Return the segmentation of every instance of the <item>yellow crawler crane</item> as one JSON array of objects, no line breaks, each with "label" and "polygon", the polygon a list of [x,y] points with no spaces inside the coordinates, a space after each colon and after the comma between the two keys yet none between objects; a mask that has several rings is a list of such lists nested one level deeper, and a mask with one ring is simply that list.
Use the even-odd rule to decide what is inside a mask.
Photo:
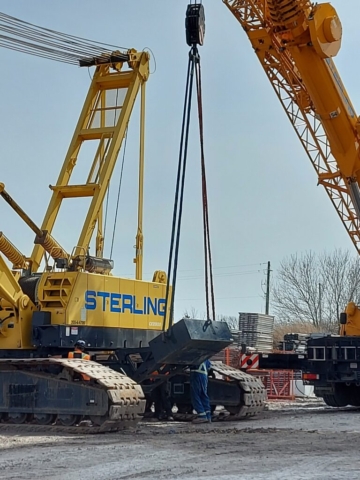
[{"label": "yellow crawler crane", "polygon": [[[97,67],[56,185],[50,187],[53,193],[41,228],[37,227],[5,189],[4,184],[0,184],[0,195],[21,217],[35,233],[35,246],[31,255],[26,259],[2,233],[0,240],[0,250],[13,264],[13,269],[24,273],[14,275],[2,258],[1,265],[3,282],[0,287],[5,308],[20,308],[25,323],[29,328],[28,314],[33,318],[38,347],[49,338],[54,346],[65,345],[63,339],[69,348],[73,345],[72,331],[92,344],[92,336],[96,336],[96,347],[109,346],[105,341],[103,330],[109,328],[120,328],[125,337],[116,342],[124,346],[126,329],[146,331],[147,341],[160,329],[165,312],[165,289],[166,275],[162,272],[154,272],[154,282],[142,282],[142,235],[145,83],[149,75],[149,54],[130,51],[125,54],[114,52],[108,60]],[[130,117],[137,94],[141,90],[140,150],[138,230],[136,240],[136,281],[113,277],[110,273],[113,267],[113,261],[103,258],[103,202]],[[52,238],[52,231],[63,200],[90,196],[90,206],[78,240],[71,255]],[[0,313],[1,327],[0,348],[2,338],[6,338],[6,349],[34,349],[34,340],[21,322],[14,322],[13,316]],[[95,154],[83,184],[71,184],[70,181],[81,149],[86,142],[97,143]],[[96,256],[89,255],[90,243],[96,227]],[[39,266],[46,255],[46,269],[38,275]],[[130,68],[123,71],[124,58]]]},{"label": "yellow crawler crane", "polygon": [[[151,401],[153,391],[162,381],[169,380],[172,388],[172,400],[177,403],[180,418],[192,418],[188,376],[183,369],[208,359],[233,341],[226,323],[184,319],[174,324],[166,297],[172,293],[164,271],[156,271],[151,282],[142,280],[143,233],[142,229],[143,207],[145,95],[145,86],[149,76],[149,53],[126,50],[79,58],[80,66],[96,68],[58,180],[51,188],[52,194],[41,228],[32,220],[1,183],[0,196],[23,220],[35,235],[35,245],[30,256],[24,256],[4,234],[0,234],[0,395],[0,423],[16,423],[30,428],[70,430],[77,426],[86,432],[111,431],[135,424],[145,412],[145,398]],[[123,142],[136,98],[141,91],[140,106],[139,192],[135,263],[135,280],[112,276],[113,261],[103,257],[103,204],[119,151]],[[211,382],[212,406],[225,405],[232,418],[243,418],[263,410],[266,393],[259,381],[230,367],[214,364],[214,370],[227,377],[227,381],[216,379]],[[54,239],[53,230],[63,201],[89,197],[89,207],[77,241],[70,252]],[[79,339],[84,340],[93,360],[68,359],[68,353]],[[71,184],[74,169],[85,171],[87,164],[88,170],[83,184]],[[86,156],[79,161],[84,144],[91,144],[95,153],[91,159],[85,146]],[[79,224],[78,219],[69,218],[69,238]],[[90,253],[95,234],[95,255]],[[4,255],[12,265],[10,269]]]},{"label": "yellow crawler crane", "polygon": [[[48,357],[55,356],[65,357],[78,338],[85,338],[89,349],[117,348],[121,346],[136,347],[158,335],[165,314],[164,301],[166,275],[161,272],[155,273],[153,282],[142,282],[142,183],[143,179],[145,84],[149,75],[149,54],[132,50],[125,53],[114,52],[106,57],[81,60],[84,65],[98,64],[56,185],[50,187],[53,193],[41,228],[37,227],[5,189],[4,184],[0,184],[0,195],[21,217],[35,233],[35,246],[31,255],[26,257],[1,233],[0,238],[0,251],[13,265],[12,271],[0,255],[0,376],[3,387],[0,397],[0,418],[15,423],[33,422],[41,424],[59,423],[66,426],[77,424],[86,415],[100,430],[112,430],[136,422],[144,411],[145,401],[141,387],[124,375],[94,362]],[[138,231],[136,241],[136,281],[111,276],[112,261],[103,258],[103,224],[102,205],[137,95],[141,91],[139,213]],[[90,197],[90,206],[76,246],[70,255],[51,235],[63,199]],[[76,185],[69,183],[81,149],[89,141],[98,143],[84,184]],[[90,242],[96,227],[96,256],[89,255]],[[46,270],[38,274],[42,260],[46,254]],[[84,385],[81,374],[85,373],[92,379]],[[73,380],[70,389],[68,380]]]},{"label": "yellow crawler crane", "polygon": [[[308,0],[222,0],[243,27],[257,56],[312,163],[318,176],[318,183],[323,185],[358,252],[360,253],[360,121],[344,86],[333,60],[341,48],[342,25],[335,9],[330,3],[314,3]],[[358,361],[360,357],[360,307],[351,301],[340,317],[340,336],[329,336],[308,340],[308,359],[299,359],[299,368],[305,372],[305,380],[314,385],[316,395],[323,397],[329,406],[360,405],[360,390]],[[295,368],[294,359],[268,354],[261,363],[262,367],[286,368],[286,362],[292,363],[291,368]]]}]

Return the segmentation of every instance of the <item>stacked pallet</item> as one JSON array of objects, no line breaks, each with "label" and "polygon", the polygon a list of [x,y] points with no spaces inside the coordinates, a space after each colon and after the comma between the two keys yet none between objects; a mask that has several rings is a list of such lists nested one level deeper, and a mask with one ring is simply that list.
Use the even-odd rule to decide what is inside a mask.
[{"label": "stacked pallet", "polygon": [[238,347],[241,347],[241,332],[237,329],[229,329],[231,330],[231,334],[234,341],[234,345]]},{"label": "stacked pallet", "polygon": [[271,352],[273,348],[273,339],[274,317],[269,315],[254,313],[239,312],[239,344],[246,344],[247,347],[254,348],[255,351],[262,352]]}]

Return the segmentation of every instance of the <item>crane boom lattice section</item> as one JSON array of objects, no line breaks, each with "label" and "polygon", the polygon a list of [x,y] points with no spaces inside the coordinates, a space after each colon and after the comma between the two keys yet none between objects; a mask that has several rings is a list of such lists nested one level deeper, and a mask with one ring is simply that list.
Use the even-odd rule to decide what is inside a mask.
[{"label": "crane boom lattice section", "polygon": [[[289,49],[285,48],[281,43],[266,15],[268,6],[266,0],[222,0],[240,23],[245,31],[266,74],[318,175],[318,180],[324,187],[346,229],[358,252],[360,253],[360,220],[352,197],[349,182],[341,173],[337,162],[331,152],[329,139],[320,119],[316,112],[309,93],[302,79]],[[326,59],[331,69],[333,65],[332,59]]]}]

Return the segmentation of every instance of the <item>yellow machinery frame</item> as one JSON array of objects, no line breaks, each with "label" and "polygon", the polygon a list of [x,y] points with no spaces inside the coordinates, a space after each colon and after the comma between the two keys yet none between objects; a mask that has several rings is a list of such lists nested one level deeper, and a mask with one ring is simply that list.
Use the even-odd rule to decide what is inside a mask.
[{"label": "yellow machinery frame", "polygon": [[[130,51],[129,70],[122,71],[123,63],[110,65],[108,64],[97,66],[81,113],[62,168],[55,186],[51,186],[53,193],[41,227],[42,231],[51,234],[63,200],[67,198],[92,197],[85,221],[73,254],[74,257],[86,254],[97,224],[96,245],[96,257],[102,257],[104,240],[103,231],[103,217],[102,206],[119,151],[123,142],[137,93],[141,88],[140,131],[139,185],[138,224],[136,242],[136,279],[142,279],[142,248],[143,240],[142,229],[143,207],[144,140],[145,104],[145,87],[149,74],[149,53]],[[84,142],[98,140],[98,146],[86,182],[80,185],[71,185],[70,181],[81,148]],[[43,245],[38,243],[34,248],[30,258],[32,273],[36,272],[40,266],[44,253]],[[108,97],[117,89],[125,91],[122,105],[108,104]],[[111,126],[109,118],[113,113],[116,120]],[[116,68],[116,72],[111,72],[110,67]]]}]

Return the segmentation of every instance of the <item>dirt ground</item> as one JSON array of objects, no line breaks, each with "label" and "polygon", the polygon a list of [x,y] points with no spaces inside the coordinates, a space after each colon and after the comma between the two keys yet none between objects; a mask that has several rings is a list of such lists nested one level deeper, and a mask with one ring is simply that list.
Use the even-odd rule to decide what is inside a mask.
[{"label": "dirt ground", "polygon": [[308,479],[327,480],[360,479],[360,461],[358,441],[360,432],[359,409],[329,409],[317,401],[303,401],[294,403],[271,403],[268,410],[259,417],[245,421],[195,425],[175,422],[165,423],[142,422],[136,430],[113,434],[81,436],[46,436],[0,431],[0,479],[27,479],[36,478],[56,480],[80,479],[95,480],[141,479],[154,480],[176,479],[193,480],[197,479],[228,480],[270,480],[291,478],[295,480]]}]

